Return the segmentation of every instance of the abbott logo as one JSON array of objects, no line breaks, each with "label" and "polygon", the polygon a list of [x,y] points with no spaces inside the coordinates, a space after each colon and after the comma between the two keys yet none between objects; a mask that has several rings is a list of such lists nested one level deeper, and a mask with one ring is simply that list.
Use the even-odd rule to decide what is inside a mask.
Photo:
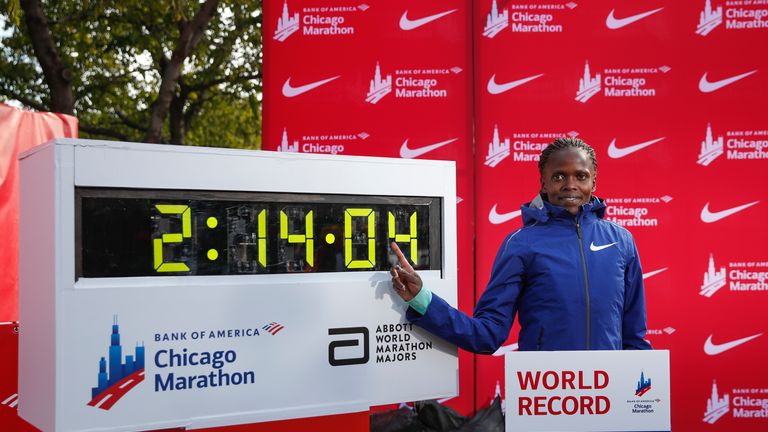
[{"label": "abbott logo", "polygon": [[381,99],[392,91],[392,75],[388,74],[386,78],[382,78],[379,64],[377,61],[374,77],[370,83],[369,90],[366,96],[366,102],[373,104],[376,104]]},{"label": "abbott logo", "polygon": [[496,0],[493,0],[491,10],[487,17],[486,24],[483,30],[483,36],[490,38],[492,38],[509,25],[509,12],[505,8],[503,11],[499,12]]},{"label": "abbott logo", "polygon": [[[328,361],[331,366],[342,366],[349,365],[364,364],[369,361],[369,330],[365,327],[348,327],[346,328],[332,328],[328,329],[329,336],[344,335],[356,335],[355,338],[349,339],[335,340],[329,343],[328,348]],[[356,347],[362,345],[362,355],[355,353],[356,350],[344,349],[350,347]]]},{"label": "abbott logo", "polygon": [[299,152],[299,144],[298,140],[294,140],[293,144],[289,144],[287,133],[287,131],[284,127],[284,131],[282,136],[282,140],[280,145],[277,149],[277,151],[282,152]]},{"label": "abbott logo", "polygon": [[711,397],[707,400],[706,410],[704,414],[703,421],[710,424],[714,424],[718,420],[730,410],[730,399],[728,394],[724,394],[722,398],[719,397],[716,383],[713,379],[713,384]]},{"label": "abbott logo", "polygon": [[290,35],[299,30],[299,13],[297,12],[291,16],[288,9],[287,0],[284,4],[282,15],[278,19],[277,28],[274,35],[274,39],[281,42],[288,38]]},{"label": "abbott logo", "polygon": [[716,270],[713,255],[710,254],[708,269],[704,274],[704,278],[702,286],[699,294],[706,297],[710,297],[726,284],[726,270],[724,266],[721,267],[719,271]]},{"label": "abbott logo", "polygon": [[590,73],[590,69],[587,60],[585,67],[583,77],[579,81],[579,88],[575,100],[585,103],[601,90],[601,81],[602,77],[599,73],[592,77]]},{"label": "abbott logo", "polygon": [[712,8],[710,0],[706,0],[704,9],[700,14],[700,19],[695,33],[704,37],[708,34],[722,23],[722,6],[719,6],[715,9]]},{"label": "abbott logo", "polygon": [[484,164],[492,168],[510,155],[510,139],[507,137],[502,143],[499,137],[498,126],[495,124],[493,138],[489,145],[488,153]]},{"label": "abbott logo", "polygon": [[701,142],[701,150],[698,158],[697,163],[703,166],[707,166],[717,158],[724,153],[724,145],[722,136],[718,136],[718,138],[714,140],[712,132],[711,125],[708,122],[705,139]]}]

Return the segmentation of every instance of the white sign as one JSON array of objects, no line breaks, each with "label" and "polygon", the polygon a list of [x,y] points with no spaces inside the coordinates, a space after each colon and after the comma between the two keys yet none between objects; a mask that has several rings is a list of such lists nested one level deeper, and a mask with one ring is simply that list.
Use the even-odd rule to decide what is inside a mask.
[{"label": "white sign", "polygon": [[505,360],[506,403],[506,429],[544,432],[565,431],[665,431],[671,430],[670,415],[669,352],[665,350],[634,351],[598,351],[512,352],[507,354]]},{"label": "white sign", "polygon": [[[179,243],[194,250],[206,240],[194,230],[211,231],[219,224],[234,230],[228,220],[209,220],[208,229],[199,223],[191,202],[180,196],[189,192],[213,200],[218,192],[245,197],[279,193],[311,201],[312,196],[431,197],[440,198],[440,268],[419,272],[427,285],[456,306],[456,252],[455,165],[451,162],[262,152],[78,140],[58,140],[21,155],[21,266],[20,312],[21,320],[19,388],[21,417],[44,431],[129,431],[183,426],[189,429],[361,411],[375,405],[458,395],[457,348],[405,322],[405,304],[392,290],[389,272],[344,269],[326,272],[302,270],[272,274],[158,275],[151,272],[191,264],[170,256],[165,244]],[[80,252],[93,226],[81,222],[86,210],[83,188],[94,194],[122,191],[121,205],[130,206],[135,193],[175,196],[176,202],[154,206],[165,214],[152,216],[166,234],[139,241],[139,249],[155,259],[156,267],[138,275],[115,277],[82,276],[95,267]],[[119,233],[114,238],[129,245],[141,232],[115,222],[109,229]],[[208,250],[208,260],[233,254],[237,242]],[[335,241],[316,221],[316,244]],[[285,235],[309,249],[311,233]],[[252,245],[279,231],[275,228],[264,234],[254,228]],[[129,259],[102,261],[119,273]],[[379,228],[388,222],[351,214]],[[109,240],[110,254],[123,248]],[[387,247],[388,239],[377,239],[376,248]],[[368,232],[365,241],[387,236]],[[338,234],[337,242],[360,233]],[[272,213],[275,227],[284,223]],[[90,213],[106,210],[99,204]],[[183,222],[189,212],[193,223]]]}]

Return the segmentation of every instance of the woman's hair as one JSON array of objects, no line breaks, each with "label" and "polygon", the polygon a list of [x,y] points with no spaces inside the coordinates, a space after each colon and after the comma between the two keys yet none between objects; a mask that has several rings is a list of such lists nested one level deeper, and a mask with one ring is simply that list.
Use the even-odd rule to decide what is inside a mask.
[{"label": "woman's hair", "polygon": [[539,171],[542,173],[550,156],[557,151],[570,148],[580,149],[585,151],[591,160],[595,172],[597,172],[597,161],[594,149],[589,145],[580,139],[568,137],[564,137],[562,138],[558,138],[542,150],[538,164]]}]

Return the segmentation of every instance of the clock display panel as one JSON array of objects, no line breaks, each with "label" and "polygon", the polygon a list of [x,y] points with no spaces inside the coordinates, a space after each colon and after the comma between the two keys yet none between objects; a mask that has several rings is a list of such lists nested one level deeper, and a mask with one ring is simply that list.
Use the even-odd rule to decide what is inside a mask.
[{"label": "clock display panel", "polygon": [[109,277],[266,274],[319,272],[388,271],[396,260],[388,245],[395,241],[416,270],[441,270],[442,242],[442,199],[433,197],[408,197],[307,194],[89,188],[76,188],[76,277]]}]

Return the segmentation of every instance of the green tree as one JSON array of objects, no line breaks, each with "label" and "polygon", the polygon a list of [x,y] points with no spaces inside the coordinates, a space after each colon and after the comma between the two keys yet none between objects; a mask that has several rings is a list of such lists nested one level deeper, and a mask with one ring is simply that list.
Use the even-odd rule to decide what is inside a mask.
[{"label": "green tree", "polygon": [[253,148],[261,147],[261,1],[213,0],[198,1],[182,0],[126,0],[118,1],[92,0],[44,2],[37,0],[0,0],[7,36],[0,41],[0,100],[16,100],[28,108],[77,115],[82,136],[146,142]]}]

